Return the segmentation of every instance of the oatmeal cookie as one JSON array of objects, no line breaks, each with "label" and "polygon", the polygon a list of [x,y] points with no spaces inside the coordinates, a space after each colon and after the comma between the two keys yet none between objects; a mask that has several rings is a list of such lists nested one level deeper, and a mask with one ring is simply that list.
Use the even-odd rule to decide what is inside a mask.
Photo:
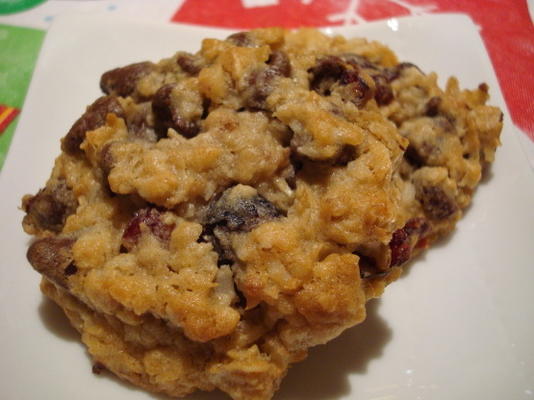
[{"label": "oatmeal cookie", "polygon": [[173,396],[183,396],[193,391],[221,389],[235,399],[271,399],[291,364],[304,359],[310,347],[325,343],[365,319],[365,301],[382,294],[386,285],[398,278],[406,261],[452,230],[468,204],[486,166],[493,160],[502,124],[502,111],[486,104],[489,89],[484,83],[474,90],[461,90],[456,79],[450,78],[444,91],[438,87],[436,74],[422,72],[415,64],[399,63],[392,51],[377,42],[326,36],[312,29],[289,31],[273,28],[233,34],[225,40],[205,39],[198,54],[181,52],[159,62],[143,62],[105,72],[99,82],[104,95],[90,105],[65,136],[49,182],[37,194],[23,197],[24,231],[37,237],[26,253],[31,264],[43,277],[41,290],[59,304],[81,336],[98,368],[105,368],[138,386]]}]

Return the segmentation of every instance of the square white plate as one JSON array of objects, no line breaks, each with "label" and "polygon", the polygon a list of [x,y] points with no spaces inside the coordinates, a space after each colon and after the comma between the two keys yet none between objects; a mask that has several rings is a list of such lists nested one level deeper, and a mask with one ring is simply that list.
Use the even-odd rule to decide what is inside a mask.
[{"label": "square white plate", "polygon": [[[514,128],[506,111],[502,143],[490,175],[477,191],[473,205],[450,238],[418,259],[401,279],[387,289],[383,299],[370,303],[368,320],[329,344],[313,350],[308,360],[292,368],[276,399],[406,399],[529,399],[534,392],[534,249],[534,179],[516,137]],[[25,254],[29,240],[20,227],[23,214],[17,208],[24,193],[34,193],[46,182],[59,149],[59,140],[88,104],[99,95],[98,81],[101,73],[111,68],[144,59],[157,60],[179,50],[196,51],[203,37],[226,37],[229,31],[180,25],[150,24],[99,17],[73,16],[59,18],[47,35],[8,158],[0,177],[1,206],[0,211],[0,377],[0,398],[8,400],[61,399],[149,399],[158,397],[119,382],[108,375],[96,376],[91,373],[91,364],[77,336],[59,310],[43,298],[38,289],[39,276],[29,266]],[[329,33],[341,33],[348,37],[361,36],[382,41],[394,49],[402,60],[414,62],[424,71],[436,71],[444,82],[449,75],[457,75],[463,87],[473,88],[483,81],[490,85],[491,103],[506,110],[492,67],[476,28],[468,17],[460,15],[434,15],[387,20],[355,27],[324,29]],[[225,398],[219,392],[189,397],[215,400]]]}]

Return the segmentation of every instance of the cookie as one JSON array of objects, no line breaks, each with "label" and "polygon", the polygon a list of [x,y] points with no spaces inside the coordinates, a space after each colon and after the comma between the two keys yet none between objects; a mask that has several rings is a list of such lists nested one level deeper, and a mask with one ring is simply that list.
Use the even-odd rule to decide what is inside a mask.
[{"label": "cookie", "polygon": [[104,368],[145,389],[179,397],[197,390],[222,390],[235,399],[271,399],[291,364],[305,359],[309,348],[327,342],[365,319],[365,302],[382,294],[385,287],[398,278],[406,262],[451,231],[469,203],[483,172],[493,160],[502,126],[502,112],[486,104],[489,88],[484,84],[473,90],[461,90],[455,77],[441,90],[435,73],[425,73],[412,63],[399,63],[394,53],[381,43],[327,36],[311,28],[291,31],[275,28],[236,33],[225,40],[205,39],[198,54],[180,52],[157,63],[146,61],[105,72],[99,82],[104,95],[91,104],[62,139],[61,153],[44,188],[22,200],[24,231],[36,237],[27,252],[29,262],[43,276],[41,290],[62,308],[88,348],[97,372]]}]

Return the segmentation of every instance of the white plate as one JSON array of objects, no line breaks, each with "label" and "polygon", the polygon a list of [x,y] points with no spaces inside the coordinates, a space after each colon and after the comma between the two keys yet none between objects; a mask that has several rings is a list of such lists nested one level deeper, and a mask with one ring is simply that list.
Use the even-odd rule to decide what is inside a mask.
[{"label": "white plate", "polygon": [[[327,345],[313,350],[308,360],[292,368],[276,399],[486,399],[520,399],[532,397],[534,377],[534,250],[534,183],[532,174],[518,144],[513,125],[505,111],[505,127],[490,178],[481,185],[467,214],[449,240],[432,249],[414,263],[404,277],[388,288],[383,299],[369,304],[369,320]],[[109,377],[92,375],[90,362],[76,335],[56,307],[42,298],[38,288],[39,277],[25,260],[28,238],[19,227],[23,212],[17,210],[22,194],[35,192],[45,183],[59,149],[59,141],[87,104],[99,95],[98,82],[101,73],[112,67],[146,59],[157,60],[179,50],[196,51],[203,36],[226,37],[228,31],[178,25],[154,25],[104,18],[72,16],[57,21],[47,35],[12,146],[0,178],[0,250],[2,266],[0,270],[0,377],[0,398],[9,400],[58,399],[149,399],[155,397]],[[456,74],[464,87],[475,87],[484,80],[490,85],[491,103],[506,109],[492,67],[475,26],[467,17],[459,15],[433,15],[422,17],[401,18],[356,27],[325,29],[329,32],[377,39],[390,45],[402,59],[416,63],[425,71],[437,71],[442,79]],[[191,399],[222,399],[220,392],[206,395],[193,395]]]}]

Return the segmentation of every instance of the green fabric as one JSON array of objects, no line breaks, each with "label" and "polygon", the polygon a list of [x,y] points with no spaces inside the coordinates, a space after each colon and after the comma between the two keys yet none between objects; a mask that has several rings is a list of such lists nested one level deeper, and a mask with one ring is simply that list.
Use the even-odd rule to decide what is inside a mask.
[{"label": "green fabric", "polygon": [[44,2],[46,0],[0,0],[0,14],[8,14],[17,12],[25,10]]},{"label": "green fabric", "polygon": [[[21,109],[24,101],[31,77],[43,39],[45,35],[44,31],[40,30],[3,25],[0,24],[0,104]],[[0,169],[2,168],[19,116],[17,116],[0,135]]]}]

